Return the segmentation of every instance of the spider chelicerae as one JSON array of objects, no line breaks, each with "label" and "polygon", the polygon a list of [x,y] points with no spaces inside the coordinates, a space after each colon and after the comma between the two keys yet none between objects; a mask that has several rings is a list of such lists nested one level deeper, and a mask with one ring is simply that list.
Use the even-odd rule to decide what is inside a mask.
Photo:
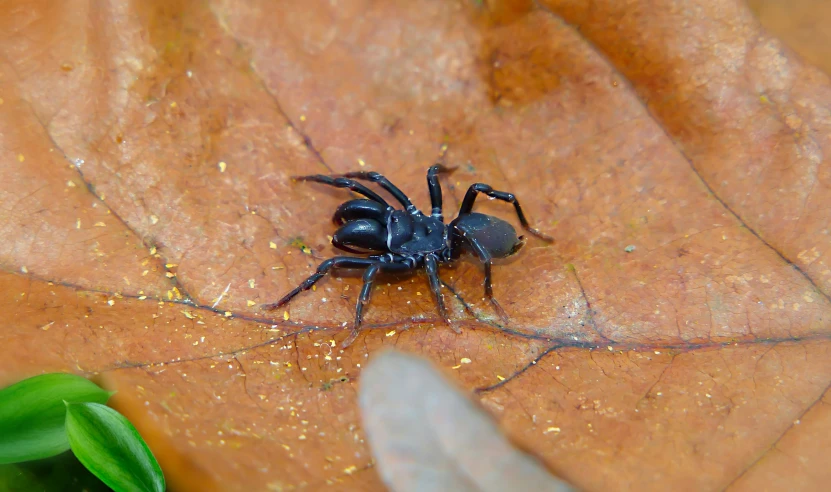
[{"label": "spider chelicerae", "polygon": [[[467,190],[457,217],[448,224],[444,222],[439,174],[454,171],[437,163],[428,169],[427,180],[432,209],[430,215],[426,215],[416,208],[408,197],[386,177],[376,172],[351,172],[339,176],[315,175],[294,177],[299,181],[312,181],[340,188],[346,188],[367,198],[347,201],[338,207],[332,219],[339,227],[333,236],[332,245],[346,252],[368,255],[364,257],[338,256],[323,261],[312,275],[278,301],[264,306],[265,309],[275,309],[284,305],[302,291],[308,290],[332,269],[364,269],[363,286],[358,298],[353,329],[342,345],[346,348],[355,340],[361,327],[364,307],[369,301],[374,280],[379,272],[404,272],[424,268],[441,316],[456,333],[460,332],[448,316],[444,301],[438,271],[439,264],[454,262],[465,250],[474,253],[484,265],[484,292],[499,315],[505,317],[504,311],[493,296],[491,267],[494,259],[507,257],[517,252],[525,242],[510,223],[493,216],[472,212],[475,199],[481,193],[491,198],[511,203],[524,229],[533,235],[550,242],[554,240],[530,226],[516,197],[511,193],[495,190],[485,183],[475,183]],[[394,208],[382,197],[362,184],[358,180],[377,183],[403,206],[403,210]]]}]

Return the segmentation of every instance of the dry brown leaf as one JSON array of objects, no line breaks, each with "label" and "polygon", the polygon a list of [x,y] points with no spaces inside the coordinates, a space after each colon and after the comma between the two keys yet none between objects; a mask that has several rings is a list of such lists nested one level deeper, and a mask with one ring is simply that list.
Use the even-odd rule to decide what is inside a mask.
[{"label": "dry brown leaf", "polygon": [[[801,62],[762,29],[738,1],[485,3],[215,1],[211,2],[5,2],[0,22],[0,147],[2,151],[2,290],[8,319],[2,338],[1,384],[49,370],[101,373],[120,391],[120,406],[151,438],[174,485],[200,479],[221,489],[382,488],[360,426],[355,388],[369,354],[386,345],[422,354],[455,373],[522,445],[534,451],[567,480],[583,488],[816,488],[827,481],[829,363],[831,171],[823,156],[829,146],[831,90],[827,76]],[[289,180],[295,174],[371,169],[385,173],[424,207],[427,200],[424,172],[447,143],[447,163],[460,168],[444,185],[449,216],[469,184],[480,180],[517,194],[533,223],[558,240],[553,246],[532,241],[516,259],[495,269],[495,293],[511,319],[503,324],[481,298],[481,269],[471,261],[441,273],[454,294],[450,309],[464,331],[458,336],[439,320],[423,275],[381,282],[367,313],[369,332],[344,351],[342,324],[351,320],[360,279],[328,279],[280,313],[261,313],[256,305],[276,300],[310,273],[321,259],[332,255],[330,215],[347,194]],[[510,207],[483,199],[477,209],[513,220]]]}]

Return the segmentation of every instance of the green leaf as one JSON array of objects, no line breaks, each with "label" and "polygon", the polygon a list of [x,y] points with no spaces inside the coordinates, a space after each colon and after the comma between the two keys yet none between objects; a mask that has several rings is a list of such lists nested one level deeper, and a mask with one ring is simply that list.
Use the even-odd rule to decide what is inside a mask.
[{"label": "green leaf", "polygon": [[64,428],[66,409],[64,402],[90,402],[105,403],[111,394],[84,378],[71,374],[53,373],[33,377],[10,386],[0,391],[0,464],[6,464],[45,458],[59,454],[69,449],[69,444]]},{"label": "green leaf", "polygon": [[123,416],[113,409],[97,403],[67,403],[66,430],[72,450],[79,460],[96,476],[115,491],[142,491],[163,492],[165,488],[165,481],[160,467],[150,450],[133,425]]}]

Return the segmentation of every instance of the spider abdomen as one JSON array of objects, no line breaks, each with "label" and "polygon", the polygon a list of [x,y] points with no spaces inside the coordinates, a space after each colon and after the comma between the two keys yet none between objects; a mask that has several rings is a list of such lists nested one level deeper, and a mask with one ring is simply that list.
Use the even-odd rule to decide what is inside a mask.
[{"label": "spider abdomen", "polygon": [[466,236],[475,241],[496,258],[504,258],[514,253],[522,246],[523,242],[517,235],[516,231],[510,223],[493,216],[473,212],[459,216],[450,224],[464,232]]}]

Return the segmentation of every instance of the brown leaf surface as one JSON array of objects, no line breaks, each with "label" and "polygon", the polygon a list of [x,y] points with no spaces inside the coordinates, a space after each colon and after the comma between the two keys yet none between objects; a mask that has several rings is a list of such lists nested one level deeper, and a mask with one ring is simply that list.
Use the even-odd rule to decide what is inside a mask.
[{"label": "brown leaf surface", "polygon": [[[827,76],[806,65],[761,29],[744,5],[732,1],[487,3],[313,2],[69,2],[0,3],[0,148],[2,152],[2,293],[9,320],[2,339],[1,384],[47,370],[101,373],[120,391],[122,409],[149,435],[173,484],[196,483],[178,465],[221,488],[286,490],[295,487],[379,490],[361,428],[356,399],[357,379],[369,355],[385,345],[423,354],[441,366],[454,367],[459,383],[474,390],[518,442],[535,452],[566,479],[582,488],[815,488],[827,480],[829,363],[831,171],[823,156],[831,144],[831,89]],[[287,314],[258,312],[257,305],[277,299],[335,251],[328,243],[331,213],[347,194],[288,180],[294,174],[372,169],[386,173],[423,207],[427,202],[424,172],[448,143],[447,163],[461,167],[444,185],[448,216],[470,183],[481,181],[517,194],[533,223],[558,240],[553,246],[532,241],[516,259],[495,269],[495,293],[511,319],[504,324],[481,299],[481,269],[472,261],[442,271],[462,333],[458,336],[439,321],[423,275],[381,282],[367,314],[370,331],[345,351],[341,325],[352,318],[359,278],[328,279],[290,304]],[[513,220],[507,205],[483,200],[478,209]]]},{"label": "brown leaf surface", "polygon": [[385,350],[374,356],[362,372],[359,395],[363,427],[376,459],[378,473],[391,490],[398,492],[433,490],[491,492],[514,490],[569,492],[575,489],[552,476],[538,460],[514,447],[484,409],[477,405],[426,360],[393,350]]}]

